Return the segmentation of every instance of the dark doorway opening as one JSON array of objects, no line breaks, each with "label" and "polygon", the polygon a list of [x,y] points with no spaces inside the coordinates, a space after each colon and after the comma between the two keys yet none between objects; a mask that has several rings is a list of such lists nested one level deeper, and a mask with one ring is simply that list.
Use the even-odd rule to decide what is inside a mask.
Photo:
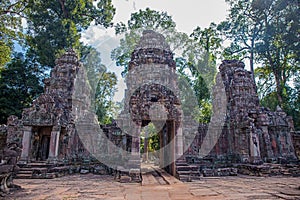
[{"label": "dark doorway opening", "polygon": [[48,159],[49,155],[50,144],[52,127],[34,127],[33,130],[33,135],[32,152],[32,160],[35,161],[45,161]]},{"label": "dark doorway opening", "polygon": [[50,140],[50,136],[46,135],[43,135],[41,140],[41,144],[39,152],[40,155],[39,156],[41,161],[44,161],[48,159],[49,154]]}]

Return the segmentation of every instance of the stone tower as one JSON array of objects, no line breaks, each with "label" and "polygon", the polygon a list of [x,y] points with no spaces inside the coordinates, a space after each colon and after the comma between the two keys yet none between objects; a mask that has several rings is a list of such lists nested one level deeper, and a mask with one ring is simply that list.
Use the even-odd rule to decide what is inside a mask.
[{"label": "stone tower", "polygon": [[159,130],[161,151],[160,149],[160,167],[166,167],[170,173],[175,173],[175,162],[177,155],[183,155],[181,119],[182,115],[176,76],[175,71],[175,62],[173,59],[173,54],[170,50],[169,46],[166,42],[164,36],[151,30],[145,30],[131,57],[129,65],[129,70],[126,79],[127,88],[125,92],[125,106],[118,123],[122,130],[128,133],[132,136],[132,143],[131,152],[132,156],[129,163],[130,168],[139,168],[140,162],[140,138],[141,128],[148,125],[151,121]]},{"label": "stone tower", "polygon": [[80,63],[76,54],[73,50],[67,52],[60,58],[56,60],[56,66],[52,69],[50,77],[44,80],[44,93],[39,96],[32,104],[30,108],[24,109],[22,116],[22,143],[23,149],[21,157],[21,161],[24,163],[38,161],[46,161],[52,163],[65,160],[78,159],[78,156],[89,156],[85,149],[76,132],[75,125],[76,116],[81,115],[75,111],[84,110],[82,109],[75,109],[74,106],[87,108],[90,106],[89,93],[89,88],[85,86],[81,92],[81,98],[74,98],[74,96],[80,88],[75,88],[76,80],[86,82],[85,74],[83,66]]},{"label": "stone tower", "polygon": [[[226,114],[224,120],[224,124],[219,126],[220,134],[217,142],[215,146],[209,154],[217,160],[226,160],[231,163],[254,163],[256,164],[266,162],[283,162],[280,160],[291,161],[297,160],[296,158],[291,135],[294,130],[292,120],[279,106],[275,112],[271,112],[268,108],[260,107],[258,98],[254,81],[250,72],[244,69],[245,66],[243,62],[235,60],[224,60],[219,68],[220,71],[217,77],[217,85],[223,85],[224,91],[225,102],[223,106],[226,110]],[[213,92],[214,93],[213,110],[220,104],[216,101],[220,101],[220,91],[216,85]],[[199,133],[201,138],[207,134],[207,130],[203,130]],[[202,141],[200,140],[198,144],[200,149]]]}]

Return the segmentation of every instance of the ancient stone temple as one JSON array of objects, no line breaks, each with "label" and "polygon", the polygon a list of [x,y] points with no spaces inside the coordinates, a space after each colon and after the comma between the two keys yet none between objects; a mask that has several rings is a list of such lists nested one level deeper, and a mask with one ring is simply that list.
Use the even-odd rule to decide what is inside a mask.
[{"label": "ancient stone temple", "polygon": [[160,145],[161,149],[159,153],[160,157],[160,166],[166,168],[171,174],[175,174],[175,164],[176,156],[183,154],[181,119],[182,116],[178,90],[176,73],[175,72],[176,68],[172,53],[169,46],[162,35],[149,30],[144,32],[132,55],[129,65],[129,71],[126,80],[127,88],[125,92],[125,106],[118,120],[118,124],[124,132],[128,132],[131,136],[131,157],[129,163],[129,168],[140,168],[140,139],[141,129],[146,126],[151,122],[156,126],[160,139]]},{"label": "ancient stone temple", "polygon": [[[188,84],[178,78],[172,52],[163,35],[147,29],[143,34],[132,55],[127,76],[123,110],[113,124],[100,126],[96,116],[92,110],[91,93],[84,68],[78,60],[75,52],[70,50],[57,60],[50,77],[44,81],[45,85],[44,92],[33,102],[31,108],[24,109],[21,120],[11,115],[6,126],[8,143],[13,143],[22,148],[20,166],[35,163],[49,163],[53,168],[47,167],[41,170],[40,164],[36,169],[38,177],[47,177],[47,172],[81,172],[85,173],[94,172],[105,173],[104,171],[127,173],[132,181],[140,181],[141,163],[141,137],[142,129],[147,126],[150,122],[154,124],[159,140],[159,151],[152,153],[159,156],[159,167],[182,180],[190,180],[192,176],[199,179],[199,175],[237,175],[237,165],[247,164],[256,166],[263,163],[292,163],[297,161],[293,141],[293,137],[295,146],[299,147],[299,138],[294,129],[292,118],[286,115],[279,106],[274,112],[260,106],[255,84],[251,73],[244,69],[244,64],[239,61],[224,61],[220,66],[215,85],[212,92],[213,102],[213,113],[209,124],[198,124],[191,114],[197,103],[193,96]],[[81,163],[88,163],[84,167]]]},{"label": "ancient stone temple", "polygon": [[[39,96],[32,104],[30,108],[24,109],[21,120],[15,118],[7,125],[15,130],[8,131],[9,138],[7,139],[17,141],[23,148],[20,163],[28,163],[38,161],[46,161],[49,163],[64,162],[81,159],[88,155],[79,138],[76,133],[74,121],[75,120],[74,109],[74,86],[76,78],[80,77],[80,74],[84,73],[82,65],[79,62],[77,56],[74,51],[71,50],[66,53],[60,58],[56,60],[56,65],[51,72],[51,77],[44,80],[44,93]],[[90,101],[86,101],[83,105],[89,105]],[[87,89],[86,96],[89,96]],[[10,123],[16,123],[13,125]]]}]

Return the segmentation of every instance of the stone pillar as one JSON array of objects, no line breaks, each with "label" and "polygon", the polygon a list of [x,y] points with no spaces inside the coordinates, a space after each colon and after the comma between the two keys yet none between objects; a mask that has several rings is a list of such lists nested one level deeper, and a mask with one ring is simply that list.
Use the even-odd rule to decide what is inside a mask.
[{"label": "stone pillar", "polygon": [[176,162],[175,164],[176,158],[176,143],[175,138],[176,124],[174,120],[172,120],[171,125],[171,131],[170,129],[171,133],[170,135],[171,152],[170,151],[172,159],[171,169],[171,173],[174,177],[176,174]]},{"label": "stone pillar", "polygon": [[132,137],[131,150],[131,154],[130,158],[128,162],[128,168],[131,169],[140,169],[140,139],[141,123],[137,124],[134,124],[132,128]]},{"label": "stone pillar", "polygon": [[141,125],[135,125],[134,128],[132,136],[132,143],[131,154],[134,155],[140,155],[140,139]]},{"label": "stone pillar", "polygon": [[59,143],[60,131],[60,127],[53,127],[51,133],[50,143],[49,152],[49,161],[52,162],[56,162],[58,157]]},{"label": "stone pillar", "polygon": [[131,154],[130,158],[128,162],[127,168],[129,171],[129,176],[131,177],[131,181],[136,182],[141,182],[141,169],[140,148],[140,139],[141,123],[137,123],[139,124],[133,125],[132,132],[132,139],[131,150]]},{"label": "stone pillar", "polygon": [[31,126],[24,126],[23,131],[22,145],[22,149],[21,158],[19,162],[22,163],[26,164],[29,160],[29,155],[31,147],[32,128]]},{"label": "stone pillar", "polygon": [[148,149],[148,145],[149,141],[148,136],[149,138],[148,131],[148,130],[145,131],[144,146],[144,154],[143,161],[148,162],[149,155],[147,154],[149,154]]},{"label": "stone pillar", "polygon": [[160,148],[159,149],[159,167],[162,168],[164,167],[164,150],[163,146],[164,148],[163,137],[164,139],[163,134],[164,134],[163,130],[160,130],[159,135]]},{"label": "stone pillar", "polygon": [[183,139],[182,124],[180,122],[176,122],[181,124],[178,125],[177,131],[175,130],[173,131],[176,131],[176,150],[175,148],[176,152],[175,154],[176,158],[175,156],[176,159],[180,158],[183,154],[184,153],[183,150],[184,146],[183,148]]}]

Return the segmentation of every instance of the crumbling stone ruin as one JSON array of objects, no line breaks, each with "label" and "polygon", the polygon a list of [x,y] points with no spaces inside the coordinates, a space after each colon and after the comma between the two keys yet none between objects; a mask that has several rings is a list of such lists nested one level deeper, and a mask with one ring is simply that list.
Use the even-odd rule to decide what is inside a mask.
[{"label": "crumbling stone ruin", "polygon": [[[205,158],[199,157],[196,152],[200,152],[203,144],[203,138],[210,137],[211,132],[208,131],[210,125],[200,125],[198,134],[193,144],[196,149],[192,153],[186,152],[185,155],[190,163],[198,164],[203,170],[204,175],[219,175],[232,173],[232,168],[224,169],[226,167],[231,166],[235,163],[242,163],[239,166],[241,172],[249,174],[253,171],[259,171],[261,167],[266,171],[271,171],[272,166],[256,167],[257,164],[270,163],[292,163],[297,161],[294,147],[292,137],[295,133],[294,132],[293,120],[279,107],[273,112],[266,108],[260,106],[254,82],[251,73],[244,69],[244,63],[234,60],[224,60],[219,68],[219,72],[213,94],[213,112],[220,112],[220,109],[216,109],[220,104],[220,98],[222,98],[220,87],[225,88],[226,104],[226,116],[224,116],[224,125],[219,127],[221,133],[215,146]],[[299,173],[299,167],[295,166],[296,170],[295,173]]]},{"label": "crumbling stone ruin", "polygon": [[[170,50],[169,46],[166,42],[164,36],[153,31],[143,31],[143,35],[133,53],[129,65],[129,71],[126,80],[127,88],[125,92],[125,106],[118,120],[120,126],[122,130],[131,134],[131,152],[131,156],[128,168],[136,169],[140,169],[140,137],[141,129],[146,126],[152,121],[159,130],[160,144],[161,149],[160,154],[160,166],[165,167],[168,172],[175,175],[175,165],[174,161],[176,156],[176,152],[183,153],[182,144],[181,113],[180,103],[178,91],[177,78],[175,71],[175,62],[173,59],[173,54]],[[126,131],[127,126],[132,127]],[[162,123],[162,127],[158,126]],[[174,141],[178,142],[175,145]],[[169,142],[172,144],[168,146]]]},{"label": "crumbling stone ruin", "polygon": [[222,134],[217,144],[211,153],[211,156],[220,157],[218,158],[225,157],[230,160],[236,162],[257,164],[262,162],[286,160],[295,160],[296,158],[291,135],[294,130],[292,119],[284,113],[280,107],[274,112],[260,106],[253,79],[251,73],[244,69],[244,63],[237,61],[223,61],[219,68],[223,84],[225,88],[227,101],[227,110],[225,122],[222,128]]},{"label": "crumbling stone ruin", "polygon": [[[259,165],[265,163],[292,163],[297,161],[293,144],[292,135],[296,137],[293,126],[292,118],[286,115],[279,106],[275,112],[260,106],[255,84],[251,73],[244,69],[244,63],[235,60],[223,62],[219,68],[219,73],[213,91],[213,115],[210,124],[197,125],[198,129],[195,137],[187,132],[194,127],[193,120],[182,120],[186,117],[181,110],[181,102],[179,97],[176,74],[172,77],[170,71],[175,68],[173,58],[168,46],[164,41],[163,36],[152,31],[144,31],[143,35],[132,56],[129,66],[129,73],[127,77],[127,88],[125,98],[125,109],[128,113],[122,113],[125,117],[120,117],[118,125],[122,128],[125,119],[129,118],[135,123],[126,126],[135,127],[134,131],[132,146],[133,151],[139,154],[139,135],[141,127],[145,126],[151,121],[155,122],[160,121],[163,108],[151,118],[151,107],[156,101],[167,108],[165,119],[175,122],[173,131],[165,127],[159,134],[161,139],[168,138],[161,147],[171,142],[176,137],[174,147],[164,151],[171,155],[175,154],[177,161],[168,166],[163,166],[164,158],[164,153],[160,154],[160,164],[169,172],[183,180],[189,179],[193,176],[198,176],[202,174],[208,176],[235,175],[239,172],[249,174],[253,171],[263,170],[267,173],[283,174],[284,169],[271,166]],[[287,170],[286,174],[296,174],[300,172],[297,166]],[[215,142],[213,148],[205,144]],[[163,132],[168,129],[169,133]],[[193,142],[188,142],[192,138]]]},{"label": "crumbling stone ruin", "polygon": [[[132,54],[128,74],[126,78],[125,105],[120,115],[113,124],[99,126],[96,116],[91,110],[91,93],[83,66],[78,60],[75,52],[71,50],[58,59],[50,77],[45,80],[44,92],[33,102],[31,107],[24,109],[21,120],[13,116],[8,119],[7,129],[7,143],[22,147],[19,163],[21,173],[24,178],[53,178],[64,174],[77,172],[86,173],[92,172],[100,174],[108,172],[116,172],[116,176],[128,173],[130,181],[141,181],[140,172],[141,162],[140,145],[141,129],[152,122],[158,130],[160,151],[156,152],[159,156],[159,166],[171,174],[182,180],[198,179],[201,175],[209,176],[235,175],[239,173],[250,174],[273,173],[300,174],[299,166],[292,166],[286,171],[281,168],[262,163],[294,163],[298,161],[295,152],[299,152],[299,135],[294,130],[292,118],[288,116],[279,108],[274,112],[260,106],[255,86],[251,73],[244,69],[244,64],[239,61],[224,61],[220,66],[213,92],[213,114],[210,124],[197,124],[189,114],[196,104],[191,97],[188,104],[181,99],[180,85],[176,72],[176,68],[170,48],[161,34],[149,30],[144,31],[139,43]],[[102,161],[111,159],[114,164],[110,165]],[[183,92],[188,93],[188,89]]]},{"label": "crumbling stone ruin", "polygon": [[293,131],[292,135],[292,139],[295,150],[296,155],[299,161],[300,159],[300,131]]},{"label": "crumbling stone ruin", "polygon": [[[22,146],[22,152],[19,163],[21,167],[18,177],[29,178],[50,178],[67,173],[80,172],[100,171],[103,173],[102,166],[91,154],[84,146],[78,134],[75,124],[78,120],[78,116],[90,120],[87,114],[91,105],[90,94],[90,90],[88,86],[85,71],[76,54],[73,50],[69,50],[60,58],[56,60],[56,66],[52,69],[50,77],[44,80],[44,92],[33,102],[31,107],[24,109],[21,120],[14,116],[8,117],[7,130],[7,143],[15,143],[19,146]],[[100,165],[93,164],[94,162]]]},{"label": "crumbling stone ruin", "polygon": [[74,90],[74,86],[77,76],[83,70],[74,51],[69,51],[56,61],[56,65],[51,72],[51,77],[44,80],[44,93],[39,96],[33,103],[32,107],[25,109],[22,115],[23,134],[22,137],[23,150],[22,152],[21,161],[25,163],[33,161],[47,161],[50,163],[55,163],[59,161],[81,159],[87,154],[75,130],[74,120],[74,116],[72,112],[72,97]]}]

